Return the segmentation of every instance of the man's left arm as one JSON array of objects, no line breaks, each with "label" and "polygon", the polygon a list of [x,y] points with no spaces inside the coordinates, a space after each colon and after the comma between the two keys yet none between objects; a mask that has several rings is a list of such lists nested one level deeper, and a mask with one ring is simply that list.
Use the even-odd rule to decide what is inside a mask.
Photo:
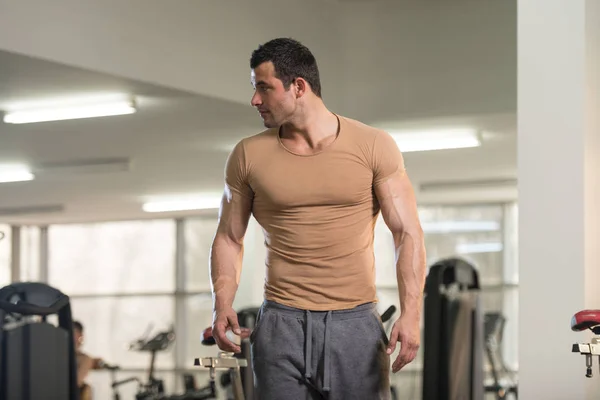
[{"label": "man's left arm", "polygon": [[401,308],[401,315],[394,325],[390,337],[388,349],[388,354],[392,354],[395,350],[398,342],[400,342],[400,351],[392,366],[393,372],[397,372],[414,359],[420,346],[420,325],[426,269],[426,256],[423,233],[419,219],[416,201],[412,184],[405,170],[402,167],[382,182],[375,186],[374,191],[380,206],[383,219],[393,234],[396,258],[396,268]]}]

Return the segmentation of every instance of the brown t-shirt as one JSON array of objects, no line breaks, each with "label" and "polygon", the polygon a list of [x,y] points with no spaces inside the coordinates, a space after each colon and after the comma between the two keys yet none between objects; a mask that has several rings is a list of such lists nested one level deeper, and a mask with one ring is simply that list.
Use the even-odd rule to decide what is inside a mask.
[{"label": "brown t-shirt", "polygon": [[225,171],[225,181],[232,192],[253,199],[253,215],[263,229],[267,251],[266,266],[265,298],[292,307],[313,310],[333,310],[348,309],[367,302],[377,301],[375,282],[375,263],[373,246],[374,228],[380,210],[373,188],[395,173],[404,170],[403,158],[393,138],[387,133],[348,118],[338,116],[340,123],[339,133],[334,142],[316,154],[298,155],[283,146],[277,129],[270,129],[240,141],[229,156]]}]

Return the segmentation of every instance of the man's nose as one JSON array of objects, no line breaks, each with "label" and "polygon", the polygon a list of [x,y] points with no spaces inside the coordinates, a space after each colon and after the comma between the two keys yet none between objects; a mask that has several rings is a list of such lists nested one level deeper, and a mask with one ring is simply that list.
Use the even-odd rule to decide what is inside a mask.
[{"label": "man's nose", "polygon": [[256,107],[263,103],[262,102],[260,97],[258,93],[256,92],[255,92],[251,99],[251,105],[255,107]]}]

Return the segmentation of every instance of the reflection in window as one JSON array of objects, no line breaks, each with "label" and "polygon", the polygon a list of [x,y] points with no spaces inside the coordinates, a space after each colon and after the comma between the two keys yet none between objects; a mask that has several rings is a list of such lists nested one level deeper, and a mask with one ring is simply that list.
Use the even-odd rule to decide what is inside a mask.
[{"label": "reflection in window", "polygon": [[78,225],[57,225],[49,228],[49,283],[70,295],[79,294],[141,293],[175,291],[175,222],[171,220],[157,220],[155,221],[134,221]]},{"label": "reflection in window", "polygon": [[11,230],[10,226],[6,225],[0,225],[0,287],[10,284],[11,278]]}]

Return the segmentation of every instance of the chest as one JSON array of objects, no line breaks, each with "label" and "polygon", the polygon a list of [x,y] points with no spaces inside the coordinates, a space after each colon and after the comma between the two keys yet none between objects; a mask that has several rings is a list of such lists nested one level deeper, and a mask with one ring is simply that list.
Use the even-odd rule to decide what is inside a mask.
[{"label": "chest", "polygon": [[373,173],[363,160],[350,154],[338,153],[306,157],[282,155],[274,156],[260,163],[252,174],[251,185],[254,191],[256,201],[266,206],[278,209],[309,206],[344,205],[359,203],[372,196],[372,187]]}]

